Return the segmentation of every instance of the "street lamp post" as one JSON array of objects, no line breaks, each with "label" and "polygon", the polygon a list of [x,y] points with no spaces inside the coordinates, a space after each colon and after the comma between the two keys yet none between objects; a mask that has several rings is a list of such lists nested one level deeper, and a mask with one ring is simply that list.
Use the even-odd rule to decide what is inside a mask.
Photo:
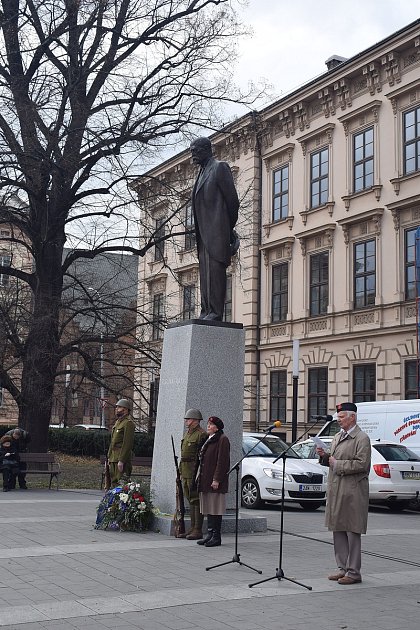
[{"label": "street lamp post", "polygon": [[298,339],[293,339],[293,360],[292,364],[293,376],[292,403],[292,442],[295,442],[297,438],[297,418],[298,396],[299,365],[299,345],[300,343]]},{"label": "street lamp post", "polygon": [[105,399],[104,376],[104,351],[103,336],[103,332],[101,332],[100,337],[101,340],[100,345],[100,366],[101,388],[100,392],[101,404],[101,420],[100,424],[102,428],[105,427]]},{"label": "street lamp post", "polygon": [[[100,394],[101,407],[100,424],[102,428],[106,426],[105,419],[105,398],[104,375],[104,340],[103,331],[101,331],[100,336],[100,377],[101,381]],[[88,291],[96,293],[99,299],[101,297],[99,291],[93,287],[88,287]]]},{"label": "street lamp post", "polygon": [[62,423],[64,428],[68,427],[68,413],[69,395],[69,390],[70,382],[71,374],[70,376],[71,365],[66,365],[65,383],[64,402],[64,407]]}]

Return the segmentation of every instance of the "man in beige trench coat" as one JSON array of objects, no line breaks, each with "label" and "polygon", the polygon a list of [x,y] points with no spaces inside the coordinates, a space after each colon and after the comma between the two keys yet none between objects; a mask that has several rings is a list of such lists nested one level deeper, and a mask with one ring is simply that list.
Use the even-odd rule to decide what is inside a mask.
[{"label": "man in beige trench coat", "polygon": [[326,525],[333,533],[334,549],[338,572],[329,576],[328,579],[336,581],[340,584],[345,585],[361,582],[361,534],[366,533],[367,527],[369,495],[369,475],[371,459],[371,444],[368,435],[361,430],[357,423],[357,406],[350,401],[337,405],[337,419],[341,429],[332,440],[330,452],[317,448],[321,464],[329,467],[326,513]]}]

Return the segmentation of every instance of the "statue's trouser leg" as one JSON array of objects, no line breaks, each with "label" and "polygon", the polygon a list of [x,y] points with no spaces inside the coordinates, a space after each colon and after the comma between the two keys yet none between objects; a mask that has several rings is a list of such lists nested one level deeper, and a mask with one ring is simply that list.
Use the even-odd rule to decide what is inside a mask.
[{"label": "statue's trouser leg", "polygon": [[199,262],[200,278],[201,306],[201,312],[200,317],[210,316],[210,318],[222,320],[226,293],[226,269],[225,265],[211,258],[203,245],[200,250]]}]

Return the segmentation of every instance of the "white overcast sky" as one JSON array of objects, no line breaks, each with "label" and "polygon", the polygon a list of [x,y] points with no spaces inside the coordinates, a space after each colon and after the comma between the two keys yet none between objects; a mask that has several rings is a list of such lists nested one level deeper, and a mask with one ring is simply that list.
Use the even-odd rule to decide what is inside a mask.
[{"label": "white overcast sky", "polygon": [[412,22],[420,18],[420,4],[415,0],[249,0],[246,6],[239,10],[241,21],[253,29],[253,35],[239,43],[240,56],[236,69],[236,82],[243,86],[264,77],[272,85],[273,95],[277,99],[326,71],[325,61],[334,54],[348,58],[371,46]]}]

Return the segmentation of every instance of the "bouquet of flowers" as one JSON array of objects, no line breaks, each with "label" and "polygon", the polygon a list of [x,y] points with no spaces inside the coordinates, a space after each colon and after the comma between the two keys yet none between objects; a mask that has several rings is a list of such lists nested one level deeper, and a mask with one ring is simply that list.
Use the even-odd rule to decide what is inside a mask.
[{"label": "bouquet of flowers", "polygon": [[150,528],[153,518],[154,511],[149,494],[139,483],[129,482],[119,487],[114,488],[106,492],[97,509],[97,516],[95,529],[113,529],[125,531],[142,531]]}]

